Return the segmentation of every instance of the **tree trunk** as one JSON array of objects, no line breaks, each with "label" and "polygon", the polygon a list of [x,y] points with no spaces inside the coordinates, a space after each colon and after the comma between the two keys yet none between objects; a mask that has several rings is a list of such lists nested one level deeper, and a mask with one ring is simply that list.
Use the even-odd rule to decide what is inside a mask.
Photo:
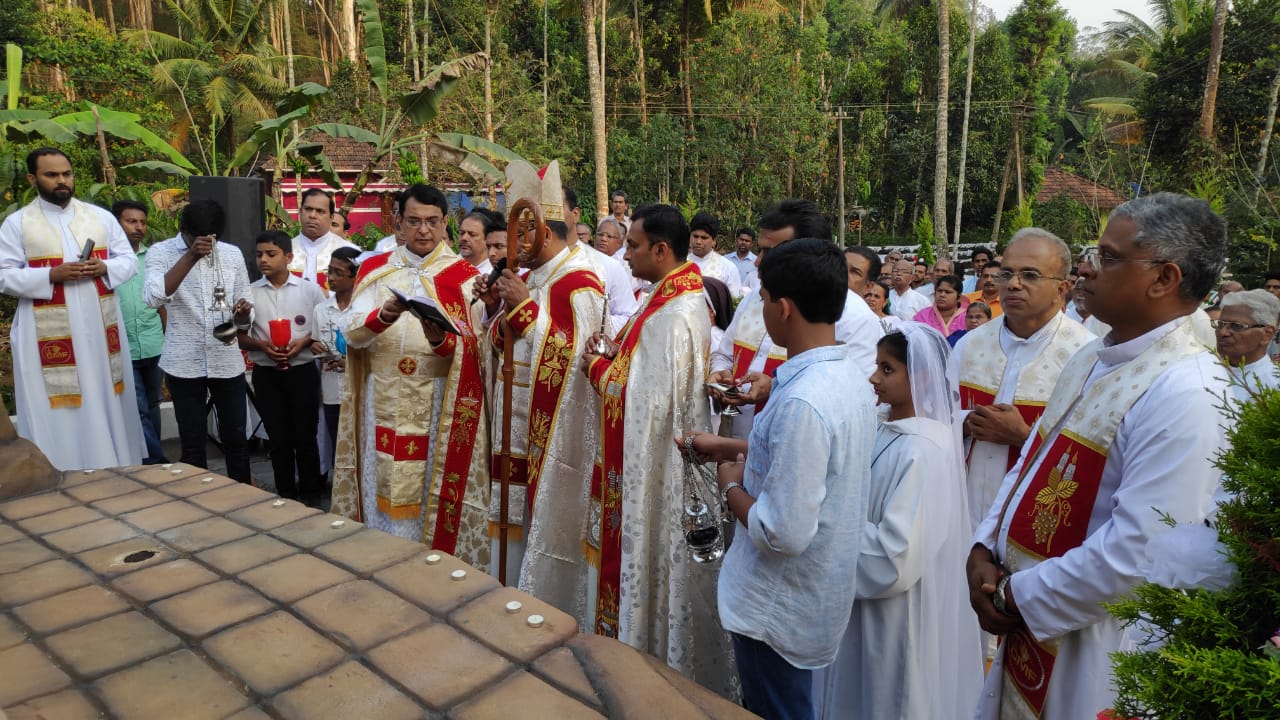
[{"label": "tree trunk", "polygon": [[98,107],[94,104],[91,108],[94,119],[97,144],[99,149],[103,172],[103,178],[105,183],[114,188],[116,183],[115,171],[109,156],[99,112]]},{"label": "tree trunk", "polygon": [[113,0],[106,0],[106,7],[109,29],[112,35],[116,35],[117,31],[113,4]]},{"label": "tree trunk", "polygon": [[[410,55],[412,76],[415,85],[422,80],[422,68],[420,64],[418,39],[415,19],[416,7],[415,0],[409,0],[406,15],[408,22],[408,35],[410,43]],[[486,41],[488,34],[488,14],[486,10]],[[488,43],[486,42],[486,52],[488,52]]]},{"label": "tree trunk", "polygon": [[358,65],[359,61],[358,52],[359,41],[357,32],[355,0],[341,0],[342,13],[340,27],[342,35],[343,51],[348,61],[354,65]]},{"label": "tree trunk", "polygon": [[1024,201],[1023,178],[1022,148],[1020,134],[1021,116],[1015,116],[1013,126],[1013,146],[1016,178],[1016,195],[1018,207],[1022,207]]},{"label": "tree trunk", "polygon": [[946,195],[948,147],[949,69],[949,0],[937,0],[938,28],[938,96],[936,112],[933,217],[935,241],[938,247],[938,257],[950,258],[947,242],[947,200]]},{"label": "tree trunk", "polygon": [[543,102],[542,126],[544,143],[549,138],[549,63],[548,44],[549,4],[544,0],[543,5],[543,16],[542,20],[543,30],[542,86]]},{"label": "tree trunk", "polygon": [[639,100],[642,126],[647,125],[648,120],[646,74],[646,66],[644,48],[642,19],[640,13],[640,0],[633,0],[633,8],[638,65]]},{"label": "tree trunk", "polygon": [[606,63],[607,49],[607,22],[608,4],[607,0],[600,0],[600,31],[598,39],[600,54],[599,53],[600,72],[602,95],[602,102],[607,106],[607,67]]},{"label": "tree trunk", "polygon": [[484,50],[490,61],[484,64],[484,119],[485,137],[490,142],[494,142],[493,109],[492,82],[492,56],[491,39],[492,17],[493,13],[492,2],[486,1],[485,5],[484,28]]},{"label": "tree trunk", "polygon": [[287,82],[290,88],[295,87],[296,83],[294,63],[294,57],[291,30],[291,13],[289,0],[281,0],[281,12],[283,25],[285,45]]},{"label": "tree trunk", "polygon": [[596,186],[597,214],[602,218],[608,211],[607,152],[603,82],[599,66],[594,60],[599,57],[596,36],[596,0],[584,0],[582,3],[587,57],[590,104],[592,113],[592,128],[596,177]]},{"label": "tree trunk", "polygon": [[976,22],[977,0],[972,0],[969,18],[970,28],[966,76],[966,83],[960,148],[953,242],[958,247],[960,243],[961,224],[967,157],[967,146],[974,66],[974,58],[976,39]]},{"label": "tree trunk", "polygon": [[694,120],[692,104],[692,94],[691,81],[692,67],[690,33],[689,0],[684,0],[682,12],[682,48],[681,52],[682,82],[690,135],[692,136],[694,129]]},{"label": "tree trunk", "polygon": [[1214,138],[1214,119],[1219,79],[1219,74],[1227,10],[1227,0],[1216,0],[1216,4],[1211,31],[1209,60],[1205,83],[1204,96],[1200,118],[1199,136],[1212,146],[1216,145]]},{"label": "tree trunk", "polygon": [[1008,152],[998,196],[993,225],[992,240],[993,245],[998,244],[1001,223],[1007,191],[1010,171],[1012,164],[1014,151],[1011,147]]},{"label": "tree trunk", "polygon": [[1255,169],[1256,186],[1255,191],[1255,202],[1265,183],[1265,174],[1266,162],[1269,152],[1269,148],[1273,133],[1280,95],[1280,66],[1270,85],[1268,106],[1264,131],[1260,144],[1258,159]]}]

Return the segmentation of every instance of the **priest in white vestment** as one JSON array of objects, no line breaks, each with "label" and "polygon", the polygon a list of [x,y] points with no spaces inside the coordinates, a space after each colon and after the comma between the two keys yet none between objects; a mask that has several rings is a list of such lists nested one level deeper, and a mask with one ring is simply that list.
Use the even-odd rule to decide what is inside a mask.
[{"label": "priest in white vestment", "polygon": [[529,234],[522,234],[518,263],[528,270],[522,281],[506,269],[491,288],[483,276],[476,281],[488,334],[486,357],[492,365],[491,406],[492,487],[491,522],[500,518],[502,451],[506,412],[502,399],[503,332],[512,331],[513,371],[509,461],[513,483],[507,512],[523,534],[522,560],[509,552],[505,578],[510,583],[516,579],[521,589],[577,618],[582,629],[590,631],[595,610],[586,611],[587,560],[581,543],[599,431],[599,400],[586,376],[576,369],[589,338],[599,331],[604,309],[603,287],[585,256],[591,249],[576,242],[570,246],[557,161],[551,162],[540,179],[535,169],[521,160],[507,165],[508,199],[529,198],[540,202],[549,231],[543,246],[535,254]]},{"label": "priest in white vestment", "polygon": [[690,261],[697,265],[702,275],[720,280],[728,287],[732,298],[742,298],[743,293],[740,273],[735,265],[716,251],[716,241],[720,228],[718,219],[709,212],[703,211],[695,214],[690,220]]},{"label": "priest in white vestment", "polygon": [[887,415],[879,426],[872,458],[867,515],[857,567],[857,597],[837,658],[814,685],[821,698],[821,718],[897,719],[951,717],[955,708],[973,707],[981,690],[983,667],[978,628],[965,601],[966,588],[963,567],[966,542],[970,536],[959,432],[959,401],[948,373],[948,344],[941,334],[918,323],[903,323],[901,332],[891,333],[879,341],[879,366],[870,379]]},{"label": "priest in white vestment", "polygon": [[1063,365],[1093,337],[1084,328],[1060,311],[1069,284],[1065,279],[1072,258],[1065,242],[1045,230],[1025,227],[1012,238],[996,277],[1004,314],[967,333],[957,344],[951,360],[957,365],[964,421],[971,527],[976,527],[985,517],[1004,478],[1014,462],[1051,393]]},{"label": "priest in white vestment", "polygon": [[[490,549],[486,523],[489,500],[488,439],[478,335],[467,312],[477,271],[448,247],[445,227],[446,198],[438,189],[417,185],[406,190],[402,224],[409,240],[391,253],[374,257],[360,265],[344,335],[347,343],[347,380],[340,411],[334,471],[332,511],[388,533],[415,540],[450,553],[481,570],[489,566]],[[393,288],[411,297],[424,296],[436,303],[460,334],[447,333],[434,323],[418,320],[391,294]]]},{"label": "priest in white vestment", "polygon": [[681,455],[673,443],[674,436],[710,429],[709,407],[703,391],[710,334],[710,322],[700,274],[687,259],[689,230],[677,207],[650,204],[637,210],[627,237],[627,256],[636,275],[656,285],[638,313],[603,354],[588,352],[581,363],[602,399],[601,439],[592,480],[592,495],[586,542],[594,569],[589,604],[594,607],[594,630],[653,654],[686,676],[727,697],[736,697],[738,690],[729,637],[719,624],[716,606],[717,564],[693,562],[687,550],[681,523],[684,508]]},{"label": "priest in white vestment", "polygon": [[[0,227],[0,291],[19,300],[10,333],[18,434],[36,444],[59,470],[89,469],[140,464],[145,449],[134,388],[127,336],[121,327],[119,305],[113,290],[138,273],[138,261],[123,231],[110,212],[73,198],[74,180],[71,164],[63,152],[45,147],[28,154],[28,180],[39,194],[32,202],[9,216]],[[92,241],[91,257],[81,261],[82,251]]]},{"label": "priest in white vestment", "polygon": [[327,292],[328,286],[326,274],[332,252],[341,247],[359,248],[354,244],[330,230],[335,204],[330,194],[318,188],[311,188],[301,194],[298,218],[301,224],[301,232],[292,240],[292,258],[288,267],[291,274],[316,283]]},{"label": "priest in white vestment", "polygon": [[1263,389],[1280,387],[1280,377],[1277,373],[1275,364],[1267,353],[1267,348],[1280,322],[1280,300],[1265,289],[1231,292],[1221,302],[1222,311],[1218,319],[1213,322],[1216,334],[1218,353],[1228,367],[1232,383],[1232,396],[1239,403],[1249,402],[1255,393]]},{"label": "priest in white vestment", "polygon": [[1226,255],[1226,225],[1204,201],[1161,192],[1125,203],[1114,211],[1096,249],[1082,257],[1080,287],[1091,311],[1114,328],[1106,338],[1090,342],[1067,363],[1020,459],[1007,476],[986,519],[977,530],[967,564],[971,605],[985,630],[1004,636],[975,713],[977,718],[1092,718],[1114,705],[1111,652],[1121,649],[1126,633],[1104,605],[1129,595],[1144,578],[1148,542],[1171,529],[1168,524],[1201,524],[1210,516],[1221,473],[1213,464],[1225,441],[1218,405],[1227,389],[1222,366],[1207,349],[1198,304],[1216,281]]},{"label": "priest in white vestment", "polygon": [[[758,291],[747,295],[736,309],[733,320],[720,341],[712,349],[710,382],[731,386],[742,382],[743,393],[735,397],[712,391],[711,396],[729,405],[736,405],[742,413],[732,419],[732,436],[745,441],[749,437],[755,413],[764,408],[768,395],[771,375],[787,359],[786,350],[772,343],[763,320],[763,307]],[[770,209],[759,221],[759,261],[771,250],[781,244],[796,238],[830,239],[830,225],[815,204],[807,200],[789,199]],[[861,297],[847,290],[843,312],[835,327],[837,340],[849,346],[850,355],[859,369],[857,376],[849,378],[849,383],[862,382],[875,368],[875,342],[883,335],[883,328],[875,314]]]}]

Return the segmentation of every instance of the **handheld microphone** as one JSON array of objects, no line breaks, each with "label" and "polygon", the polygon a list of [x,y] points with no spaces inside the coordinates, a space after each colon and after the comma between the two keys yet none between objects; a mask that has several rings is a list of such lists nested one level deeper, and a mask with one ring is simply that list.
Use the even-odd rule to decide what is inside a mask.
[{"label": "handheld microphone", "polygon": [[[501,257],[493,264],[493,268],[486,280],[486,286],[491,286],[501,275],[507,264],[507,257]],[[481,297],[477,296],[470,302],[473,306]]]}]

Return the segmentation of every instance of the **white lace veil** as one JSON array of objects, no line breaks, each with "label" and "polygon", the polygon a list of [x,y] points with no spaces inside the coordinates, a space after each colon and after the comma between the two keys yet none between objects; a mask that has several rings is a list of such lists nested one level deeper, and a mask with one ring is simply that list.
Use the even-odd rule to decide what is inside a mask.
[{"label": "white lace veil", "polygon": [[950,349],[946,339],[935,329],[919,322],[902,322],[900,328],[907,341],[908,370],[914,407],[916,416],[928,418],[949,426],[956,426],[959,419],[960,409],[958,385],[958,377],[952,377],[955,371],[949,367]]}]

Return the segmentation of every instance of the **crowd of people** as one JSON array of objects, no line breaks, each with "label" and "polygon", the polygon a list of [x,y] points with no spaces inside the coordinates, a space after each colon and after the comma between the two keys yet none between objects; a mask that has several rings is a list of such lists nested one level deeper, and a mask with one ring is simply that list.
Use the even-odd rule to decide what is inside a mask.
[{"label": "crowd of people", "polygon": [[593,231],[553,163],[540,171],[519,161],[508,168],[508,199],[538,202],[547,232],[481,209],[461,217],[454,239],[445,194],[424,184],[406,188],[395,200],[393,234],[367,254],[346,241],[331,196],[313,189],[300,197],[300,236],[269,230],[254,239],[260,279],[250,284],[240,249],[222,239],[228,209],[208,200],[183,207],[178,235],[144,249],[147,207],[122,201],[110,213],[75,199],[72,167],[63,153],[45,147],[26,159],[37,198],[0,225],[0,290],[20,299],[12,333],[19,429],[64,470],[164,461],[157,418],[161,379],[173,400],[184,462],[204,467],[208,409],[214,406],[229,477],[248,483],[247,395],[266,426],[277,491],[315,505],[327,493],[333,512],[447,552],[498,575],[577,618],[581,627],[653,653],[676,670],[767,718],[1093,718],[1113,704],[1110,654],[1136,643],[1104,607],[1145,580],[1150,541],[1178,524],[1212,523],[1222,493],[1214,459],[1227,441],[1222,404],[1279,385],[1273,363],[1280,312],[1280,273],[1256,290],[1218,285],[1226,256],[1226,226],[1205,202],[1166,192],[1131,200],[1115,210],[1097,244],[1074,258],[1065,241],[1038,227],[1016,232],[1000,257],[985,249],[927,266],[897,254],[835,245],[824,212],[807,200],[782,200],[717,250],[721,224],[709,211],[686,218],[672,205],[631,206],[620,192]]}]

